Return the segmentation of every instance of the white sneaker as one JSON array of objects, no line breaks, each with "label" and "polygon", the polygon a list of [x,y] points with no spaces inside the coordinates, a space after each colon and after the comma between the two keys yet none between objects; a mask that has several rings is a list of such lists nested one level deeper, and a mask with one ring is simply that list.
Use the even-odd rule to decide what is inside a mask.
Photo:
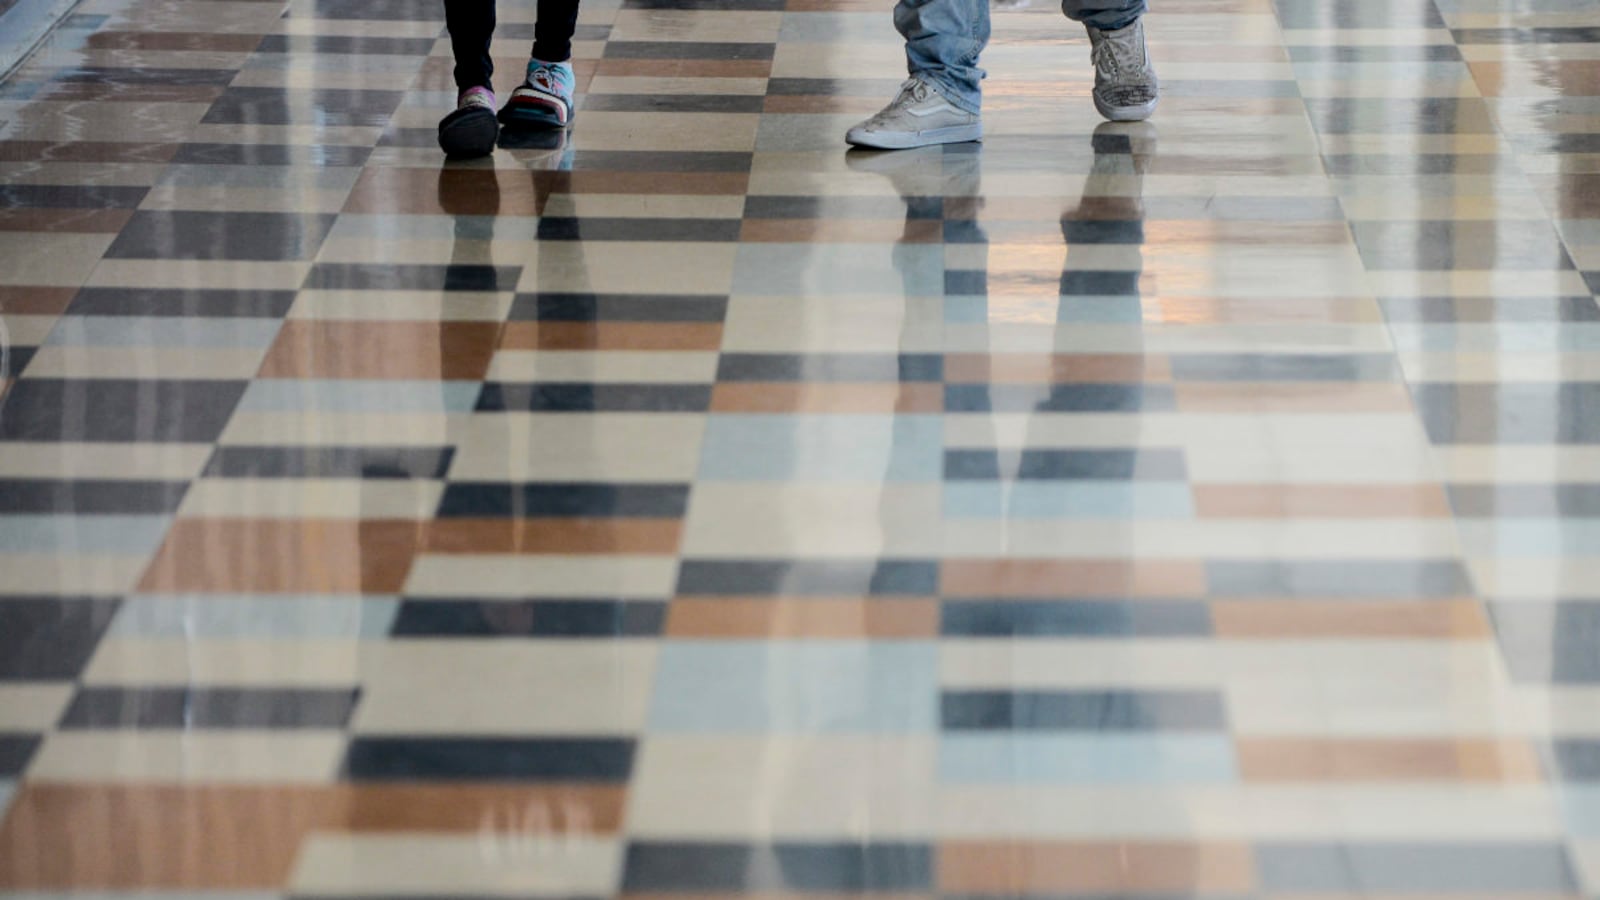
[{"label": "white sneaker", "polygon": [[1102,31],[1093,27],[1087,27],[1092,46],[1091,56],[1096,72],[1093,100],[1098,111],[1108,120],[1120,122],[1143,121],[1152,115],[1158,102],[1159,90],[1157,78],[1148,54],[1143,25],[1141,19],[1117,31]]},{"label": "white sneaker", "polygon": [[922,78],[912,77],[906,81],[893,101],[875,116],[851,128],[846,135],[847,142],[856,146],[884,150],[905,149],[938,144],[970,142],[981,140],[982,128],[979,116],[960,109],[949,102]]}]

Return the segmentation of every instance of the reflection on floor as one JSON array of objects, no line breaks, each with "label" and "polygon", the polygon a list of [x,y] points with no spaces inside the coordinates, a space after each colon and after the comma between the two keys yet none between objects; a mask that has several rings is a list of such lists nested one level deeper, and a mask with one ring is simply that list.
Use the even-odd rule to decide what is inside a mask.
[{"label": "reflection on floor", "polygon": [[[1588,0],[1163,0],[1148,21],[1167,94],[1152,124],[1101,126],[1090,105],[1086,41],[1047,3],[1000,11],[988,56],[987,143],[877,156],[845,152],[842,131],[892,95],[902,64],[885,0],[585,0],[578,47],[582,100],[571,137],[504,148],[487,162],[443,165],[432,127],[452,99],[439,0],[88,0],[0,95],[0,897],[177,897],[805,895],[1128,898],[1571,897],[1600,893],[1600,190],[1600,20]],[[502,1],[501,72],[513,80],[531,34],[532,3]]]}]

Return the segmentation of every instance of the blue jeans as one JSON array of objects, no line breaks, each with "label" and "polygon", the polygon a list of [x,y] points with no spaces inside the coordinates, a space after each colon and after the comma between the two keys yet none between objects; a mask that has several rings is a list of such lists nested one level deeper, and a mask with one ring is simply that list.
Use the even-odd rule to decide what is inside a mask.
[{"label": "blue jeans", "polygon": [[[949,102],[968,112],[977,113],[981,105],[981,81],[986,73],[976,63],[990,36],[990,0],[898,0],[894,13],[895,26],[905,40],[908,72],[925,77]],[[1062,11],[1072,20],[1103,30],[1116,30],[1130,25],[1146,11],[1146,0],[1062,0]]]}]

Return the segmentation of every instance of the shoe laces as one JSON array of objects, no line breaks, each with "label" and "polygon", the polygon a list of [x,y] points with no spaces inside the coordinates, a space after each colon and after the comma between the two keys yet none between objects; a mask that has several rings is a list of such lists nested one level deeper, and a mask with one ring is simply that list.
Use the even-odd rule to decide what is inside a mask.
[{"label": "shoe laces", "polygon": [[1143,65],[1137,41],[1130,39],[1117,39],[1102,31],[1102,38],[1091,50],[1091,60],[1096,69],[1104,73],[1109,77],[1114,77],[1123,70],[1138,71]]},{"label": "shoe laces", "polygon": [[898,93],[892,102],[872,118],[872,122],[880,122],[891,118],[906,106],[925,101],[930,95],[932,89],[925,80],[917,77],[912,77],[903,82]]}]

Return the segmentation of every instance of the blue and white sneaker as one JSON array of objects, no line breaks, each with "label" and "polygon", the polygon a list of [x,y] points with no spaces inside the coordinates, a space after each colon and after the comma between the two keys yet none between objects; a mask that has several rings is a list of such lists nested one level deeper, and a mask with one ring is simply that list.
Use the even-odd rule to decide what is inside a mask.
[{"label": "blue and white sneaker", "polygon": [[499,114],[500,123],[509,126],[558,129],[567,127],[572,120],[575,76],[570,62],[549,63],[531,59],[528,66],[526,81],[515,89]]}]

